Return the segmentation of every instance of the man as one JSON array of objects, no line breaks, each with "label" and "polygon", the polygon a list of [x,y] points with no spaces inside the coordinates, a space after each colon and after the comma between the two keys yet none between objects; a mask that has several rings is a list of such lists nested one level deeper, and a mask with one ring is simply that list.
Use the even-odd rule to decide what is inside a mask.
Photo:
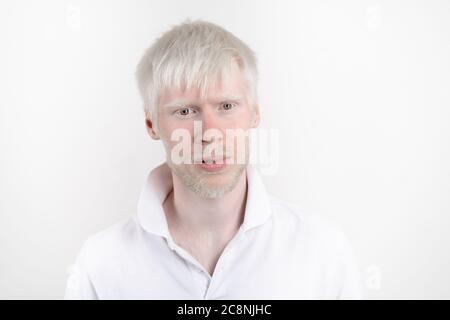
[{"label": "man", "polygon": [[208,22],[187,20],[164,34],[146,51],[138,66],[136,74],[144,105],[146,124],[149,135],[154,139],[163,141],[166,152],[166,162],[151,171],[139,199],[137,214],[89,238],[85,243],[70,274],[66,291],[66,299],[225,299],[352,299],[362,297],[358,270],[350,245],[341,230],[325,220],[305,213],[295,207],[267,194],[257,171],[249,162],[249,146],[248,131],[258,126],[260,114],[256,91],[257,71],[255,55],[249,47],[223,28]]}]

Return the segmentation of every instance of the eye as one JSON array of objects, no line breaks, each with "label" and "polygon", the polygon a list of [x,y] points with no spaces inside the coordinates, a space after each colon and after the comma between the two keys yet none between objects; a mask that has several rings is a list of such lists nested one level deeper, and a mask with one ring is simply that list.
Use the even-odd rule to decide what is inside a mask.
[{"label": "eye", "polygon": [[178,109],[175,113],[177,116],[185,118],[191,116],[197,112],[191,108],[185,107],[184,108]]},{"label": "eye", "polygon": [[233,103],[225,102],[227,103],[223,103],[222,106],[224,110],[232,110],[230,109],[234,108],[235,105]]}]

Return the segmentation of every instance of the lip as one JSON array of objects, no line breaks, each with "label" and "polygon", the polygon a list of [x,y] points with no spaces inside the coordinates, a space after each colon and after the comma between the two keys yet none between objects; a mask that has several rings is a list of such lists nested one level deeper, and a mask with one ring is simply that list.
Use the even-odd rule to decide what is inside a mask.
[{"label": "lip", "polygon": [[223,170],[227,165],[228,158],[223,158],[225,159],[222,159],[221,163],[203,163],[195,164],[195,166],[196,166],[202,170],[209,172],[219,172]]}]

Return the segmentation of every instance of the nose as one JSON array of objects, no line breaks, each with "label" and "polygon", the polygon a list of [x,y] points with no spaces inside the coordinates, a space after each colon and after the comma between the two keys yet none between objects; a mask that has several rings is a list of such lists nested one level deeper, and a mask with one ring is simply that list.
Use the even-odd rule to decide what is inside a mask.
[{"label": "nose", "polygon": [[212,110],[205,110],[202,114],[202,131],[203,133],[202,142],[209,143],[217,140],[218,139],[222,140],[223,136],[223,133],[221,129],[219,115],[215,114]]}]

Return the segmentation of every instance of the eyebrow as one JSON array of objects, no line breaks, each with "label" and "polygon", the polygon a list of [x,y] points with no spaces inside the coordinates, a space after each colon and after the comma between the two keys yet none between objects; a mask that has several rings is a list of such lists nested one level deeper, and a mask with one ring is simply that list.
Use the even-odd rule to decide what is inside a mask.
[{"label": "eyebrow", "polygon": [[[163,108],[172,107],[180,107],[191,104],[196,104],[196,101],[194,101],[183,99],[176,99],[164,105]],[[219,102],[234,101],[239,102],[243,100],[243,99],[242,95],[224,95],[215,100],[217,101],[215,102]]]},{"label": "eyebrow", "polygon": [[164,105],[163,108],[174,107],[180,107],[190,103],[188,100],[176,99],[178,100],[174,100]]}]

